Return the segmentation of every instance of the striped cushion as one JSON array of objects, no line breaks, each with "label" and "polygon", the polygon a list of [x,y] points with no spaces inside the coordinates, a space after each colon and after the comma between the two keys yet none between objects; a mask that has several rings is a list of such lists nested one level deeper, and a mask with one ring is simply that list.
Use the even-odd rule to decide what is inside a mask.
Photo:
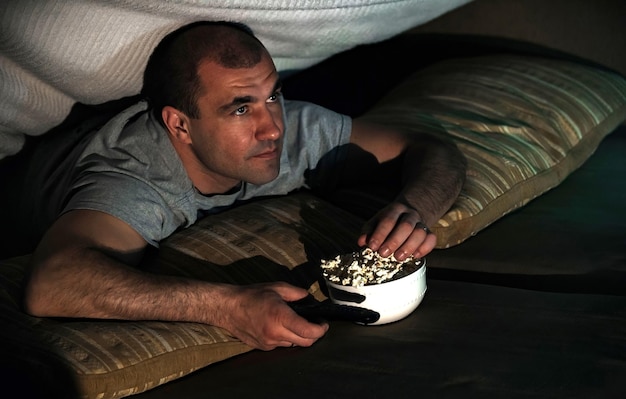
[{"label": "striped cushion", "polygon": [[[40,364],[40,359],[24,359],[24,353],[40,354],[42,346],[58,356],[76,380],[81,397],[102,399],[123,397],[142,392],[188,374],[202,367],[252,350],[220,328],[197,323],[146,321],[76,320],[65,321],[31,317],[20,311],[21,286],[29,256],[0,261],[0,320],[3,326],[15,326],[13,331],[4,330],[3,344],[29,346],[30,350],[20,350],[12,361]],[[319,259],[356,249],[356,238],[363,220],[306,192],[287,196],[261,200],[208,217],[164,241],[156,263],[149,266],[151,272],[236,284],[283,280],[308,289],[319,300],[327,298],[320,288]],[[27,331],[36,338],[27,343],[15,341]]]},{"label": "striped cushion", "polygon": [[416,73],[391,92],[364,116],[369,120],[415,131],[426,131],[453,139],[468,159],[467,181],[457,201],[449,211],[433,228],[438,237],[438,248],[445,248],[461,243],[503,216],[557,185],[592,154],[601,140],[626,118],[626,81],[621,75],[575,63],[558,60],[510,55],[497,55],[446,61]]},{"label": "striped cushion", "polygon": [[[438,235],[440,248],[458,244],[502,216],[556,185],[590,156],[604,136],[626,118],[626,80],[613,73],[561,61],[510,56],[499,56],[448,61],[417,73],[383,99],[364,117],[377,121],[417,131],[422,130],[453,138],[469,159],[468,179],[460,197],[453,207],[433,228]],[[0,318],[4,344],[18,349],[3,357],[3,361],[42,367],[42,354],[53,365],[62,364],[76,382],[81,398],[119,398],[142,392],[224,359],[250,351],[248,347],[219,328],[195,323],[37,319],[22,313],[20,303],[22,284],[28,256],[0,262]],[[222,213],[209,216],[190,228],[179,232],[163,242],[157,262],[150,266],[153,272],[240,284],[282,279],[309,289],[319,300],[325,298],[319,282],[319,259],[355,249],[356,239],[364,219],[305,192],[254,201]],[[361,198],[350,211],[380,203],[379,199],[371,196]],[[51,378],[42,370],[40,378]]]}]

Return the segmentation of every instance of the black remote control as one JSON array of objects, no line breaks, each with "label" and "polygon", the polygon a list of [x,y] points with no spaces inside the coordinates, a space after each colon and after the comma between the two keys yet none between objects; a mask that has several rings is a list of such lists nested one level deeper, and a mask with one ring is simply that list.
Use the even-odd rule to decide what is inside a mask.
[{"label": "black remote control", "polygon": [[378,312],[368,309],[354,306],[335,304],[328,300],[322,302],[318,301],[312,297],[306,297],[298,301],[288,302],[289,306],[297,313],[301,316],[312,322],[318,323],[322,321],[329,321],[333,320],[350,321],[365,324],[370,324],[379,320],[380,316]]}]

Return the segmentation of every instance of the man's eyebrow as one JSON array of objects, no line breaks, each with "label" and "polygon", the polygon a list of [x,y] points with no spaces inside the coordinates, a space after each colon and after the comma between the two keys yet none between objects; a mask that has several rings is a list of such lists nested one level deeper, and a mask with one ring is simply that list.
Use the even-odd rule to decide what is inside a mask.
[{"label": "man's eyebrow", "polygon": [[[256,101],[256,97],[252,96],[239,96],[234,98],[231,102],[220,107],[221,110],[226,111],[230,110],[234,107]],[[279,78],[276,82],[272,90],[272,94],[282,89],[282,82]]]},{"label": "man's eyebrow", "polygon": [[256,97],[250,96],[240,96],[233,98],[233,100],[229,103],[219,107],[226,110],[239,105],[249,103],[254,101]]},{"label": "man's eyebrow", "polygon": [[274,92],[281,90],[283,84],[281,79],[278,79],[275,84],[273,89],[273,93]]}]

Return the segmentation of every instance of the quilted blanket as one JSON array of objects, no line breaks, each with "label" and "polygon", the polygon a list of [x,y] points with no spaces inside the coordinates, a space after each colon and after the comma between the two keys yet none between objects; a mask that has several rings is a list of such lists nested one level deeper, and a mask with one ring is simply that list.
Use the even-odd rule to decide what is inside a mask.
[{"label": "quilted blanket", "polygon": [[228,20],[246,23],[266,45],[273,56],[278,70],[284,73],[305,68],[319,62],[332,55],[357,45],[380,41],[430,20],[472,0],[179,0],[163,1],[141,0],[6,0],[0,10],[0,159],[20,151],[26,135],[40,135],[62,122],[75,103],[98,104],[136,94],[140,91],[143,70],[149,55],[158,42],[169,32],[188,23],[200,20]]}]

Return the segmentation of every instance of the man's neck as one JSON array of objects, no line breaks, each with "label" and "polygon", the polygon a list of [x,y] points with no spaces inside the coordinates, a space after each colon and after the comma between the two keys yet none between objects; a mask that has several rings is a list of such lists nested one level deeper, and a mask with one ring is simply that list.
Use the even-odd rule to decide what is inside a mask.
[{"label": "man's neck", "polygon": [[193,185],[199,193],[206,196],[218,194],[226,194],[240,190],[242,182],[229,179],[221,179],[224,181],[219,181],[212,176],[196,155],[191,146],[177,141],[168,134],[168,138],[179,157],[187,174]]}]

